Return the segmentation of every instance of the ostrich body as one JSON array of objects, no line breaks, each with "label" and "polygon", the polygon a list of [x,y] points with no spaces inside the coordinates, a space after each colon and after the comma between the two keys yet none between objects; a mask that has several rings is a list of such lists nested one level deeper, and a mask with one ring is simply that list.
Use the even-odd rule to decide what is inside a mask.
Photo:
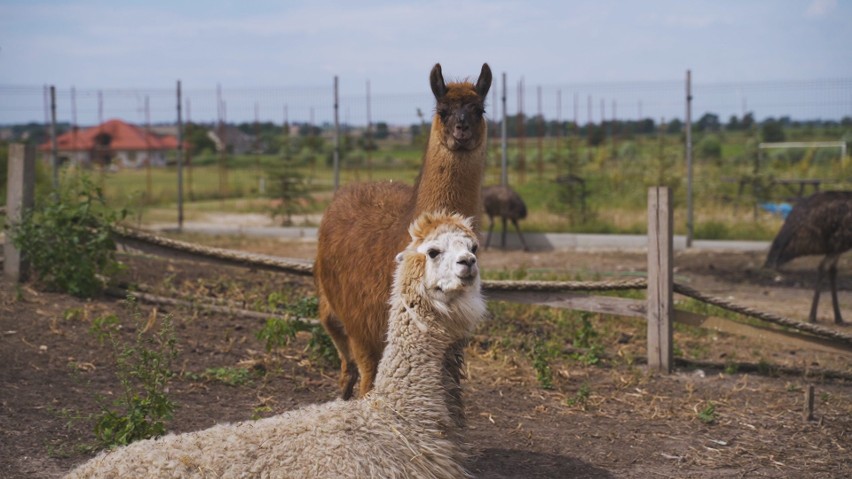
[{"label": "ostrich body", "polygon": [[527,214],[527,209],[525,204],[519,194],[510,187],[506,185],[495,185],[483,188],[482,192],[485,211],[489,218],[489,227],[485,245],[486,250],[489,246],[494,224],[494,216],[500,216],[502,223],[501,248],[505,249],[506,243],[507,220],[510,220],[516,229],[524,251],[528,250],[527,246],[518,224],[519,220],[526,218]]},{"label": "ostrich body", "polygon": [[815,322],[820,293],[820,286],[827,269],[832,298],[835,324],[843,324],[837,294],[837,263],[842,254],[852,248],[852,191],[828,191],[816,193],[799,201],[793,208],[772,244],[766,260],[766,266],[775,269],[795,258],[808,255],[825,255],[819,264],[816,285],[809,317],[809,322]]}]

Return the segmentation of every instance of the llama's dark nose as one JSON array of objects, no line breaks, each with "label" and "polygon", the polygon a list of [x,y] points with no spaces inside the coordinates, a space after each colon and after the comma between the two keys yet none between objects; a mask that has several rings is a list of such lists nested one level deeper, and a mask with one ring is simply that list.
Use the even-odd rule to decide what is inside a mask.
[{"label": "llama's dark nose", "polygon": [[469,130],[470,126],[466,120],[466,117],[464,113],[458,113],[456,117],[457,120],[455,124],[455,129],[457,130],[464,131]]}]

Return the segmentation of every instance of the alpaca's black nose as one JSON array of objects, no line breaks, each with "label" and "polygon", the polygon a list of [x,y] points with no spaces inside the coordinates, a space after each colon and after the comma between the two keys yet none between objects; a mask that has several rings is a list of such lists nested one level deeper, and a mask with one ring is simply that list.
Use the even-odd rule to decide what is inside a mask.
[{"label": "alpaca's black nose", "polygon": [[475,256],[471,256],[466,258],[458,260],[458,264],[461,264],[466,266],[469,267],[473,266],[476,262],[476,258]]}]

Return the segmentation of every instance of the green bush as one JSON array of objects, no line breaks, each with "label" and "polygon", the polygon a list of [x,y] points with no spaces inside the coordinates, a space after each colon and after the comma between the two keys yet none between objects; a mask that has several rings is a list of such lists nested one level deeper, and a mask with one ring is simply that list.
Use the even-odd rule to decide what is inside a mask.
[{"label": "green bush", "polygon": [[121,339],[119,318],[114,313],[95,319],[91,331],[101,343],[109,343],[113,360],[116,366],[116,374],[121,384],[121,393],[114,402],[113,407],[102,407],[101,413],[97,416],[94,431],[101,444],[106,447],[125,445],[137,440],[165,435],[165,421],[171,419],[176,405],[168,396],[168,384],[175,374],[171,367],[178,354],[171,316],[165,316],[158,331],[146,335],[146,325],[133,298],[129,297],[128,302],[135,329],[135,338],[132,342]]},{"label": "green bush", "polygon": [[714,135],[705,135],[699,142],[696,149],[699,158],[719,160],[722,156],[722,145],[718,136]]},{"label": "green bush", "polygon": [[72,181],[57,195],[42,199],[32,210],[25,212],[20,223],[12,226],[11,232],[14,244],[21,250],[37,275],[37,280],[50,288],[81,297],[91,297],[103,290],[106,280],[119,271],[121,266],[115,257],[115,245],[111,233],[111,227],[126,216],[126,211],[117,212],[106,208],[102,190],[84,176],[78,181]]}]

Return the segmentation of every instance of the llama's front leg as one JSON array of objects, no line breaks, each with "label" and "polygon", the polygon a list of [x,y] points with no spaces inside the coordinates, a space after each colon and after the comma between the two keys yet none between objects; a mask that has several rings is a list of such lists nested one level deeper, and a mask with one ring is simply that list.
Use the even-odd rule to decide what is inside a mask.
[{"label": "llama's front leg", "polygon": [[342,322],[333,314],[325,301],[321,299],[319,305],[319,320],[331,338],[337,350],[341,365],[339,380],[339,386],[341,393],[341,397],[345,400],[351,399],[353,393],[355,384],[358,378],[358,369],[354,361],[349,345],[349,340]]},{"label": "llama's front leg", "polygon": [[359,397],[365,396],[372,388],[375,381],[379,363],[382,356],[382,349],[372,348],[366,345],[360,344],[352,342],[353,352],[360,376],[359,391]]}]

